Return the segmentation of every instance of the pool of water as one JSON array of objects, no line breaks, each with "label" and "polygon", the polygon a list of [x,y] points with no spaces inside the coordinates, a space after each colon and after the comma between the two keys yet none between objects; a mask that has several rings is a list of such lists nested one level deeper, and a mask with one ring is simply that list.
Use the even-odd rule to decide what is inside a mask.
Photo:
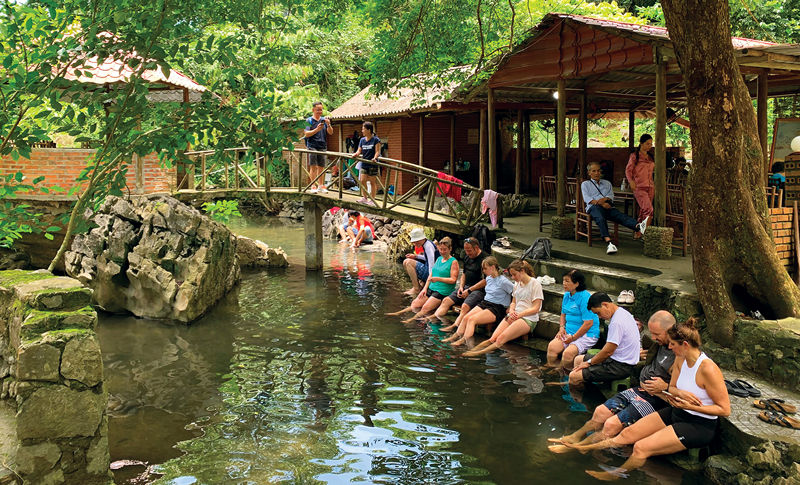
[{"label": "pool of water", "polygon": [[[201,484],[328,483],[487,483],[508,484],[560,480],[565,483],[592,483],[584,469],[620,465],[625,457],[606,452],[589,455],[553,455],[547,451],[546,438],[580,426],[603,397],[597,394],[573,395],[559,386],[545,386],[539,368],[542,356],[520,345],[473,360],[464,358],[445,343],[437,326],[407,325],[382,314],[408,303],[401,295],[408,281],[381,251],[351,251],[331,242],[325,243],[325,271],[306,273],[303,265],[303,227],[271,219],[238,224],[234,231],[285,248],[292,264],[288,269],[244,274],[240,285],[207,315],[189,327],[120,316],[102,316],[98,328],[104,356],[106,382],[109,395],[109,434],[117,483]],[[641,471],[633,472],[626,483],[697,483],[697,478],[656,459]]]}]

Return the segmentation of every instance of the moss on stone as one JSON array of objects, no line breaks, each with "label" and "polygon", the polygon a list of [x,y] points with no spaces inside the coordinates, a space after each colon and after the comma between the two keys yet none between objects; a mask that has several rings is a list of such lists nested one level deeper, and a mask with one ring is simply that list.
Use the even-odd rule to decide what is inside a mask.
[{"label": "moss on stone", "polygon": [[64,311],[54,312],[32,309],[28,311],[22,323],[21,334],[27,338],[34,338],[36,334],[40,334],[47,331],[71,328],[80,328],[93,330],[96,324],[96,314],[94,310],[90,305],[85,307],[71,311]]},{"label": "moss on stone", "polygon": [[4,271],[0,271],[0,286],[9,288],[19,284],[23,284],[56,277],[52,274],[43,272],[36,272],[21,270],[6,270]]}]

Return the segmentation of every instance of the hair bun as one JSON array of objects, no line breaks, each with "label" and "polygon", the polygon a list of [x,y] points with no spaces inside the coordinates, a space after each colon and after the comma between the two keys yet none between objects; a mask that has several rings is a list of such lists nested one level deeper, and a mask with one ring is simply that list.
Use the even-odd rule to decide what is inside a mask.
[{"label": "hair bun", "polygon": [[682,324],[685,326],[691,329],[692,329],[696,330],[697,328],[698,319],[693,316],[689,318]]}]

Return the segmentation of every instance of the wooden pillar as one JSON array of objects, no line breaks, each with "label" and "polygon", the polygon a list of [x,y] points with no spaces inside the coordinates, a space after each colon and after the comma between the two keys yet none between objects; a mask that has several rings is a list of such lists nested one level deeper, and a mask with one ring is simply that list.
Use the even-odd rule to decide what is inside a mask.
[{"label": "wooden pillar", "polygon": [[766,185],[766,174],[771,170],[767,140],[767,116],[768,108],[767,104],[768,100],[768,73],[765,71],[758,75],[757,94],[757,118],[758,130],[764,164],[765,167],[763,184]]},{"label": "wooden pillar", "polygon": [[144,179],[143,160],[135,152],[132,156],[132,161],[135,168],[135,175],[136,185],[135,189],[137,194],[144,194]]},{"label": "wooden pillar", "polygon": [[654,205],[654,221],[656,225],[661,226],[665,225],[666,213],[666,63],[657,50],[656,69],[656,119],[655,146],[655,157],[654,186],[655,190]]},{"label": "wooden pillar", "polygon": [[479,188],[483,190],[486,188],[487,162],[486,158],[487,136],[487,110],[482,108],[480,116],[479,153]]},{"label": "wooden pillar", "polygon": [[525,185],[525,190],[529,190],[530,174],[532,169],[531,165],[530,150],[530,114],[526,111],[524,116],[523,125],[523,145],[524,149],[523,158],[523,176],[526,182]]},{"label": "wooden pillar", "polygon": [[344,125],[342,124],[338,124],[338,131],[337,136],[338,142],[339,152],[346,152],[346,148],[344,145],[343,129]]},{"label": "wooden pillar", "polygon": [[496,147],[497,143],[496,136],[496,121],[494,101],[494,89],[489,87],[487,104],[488,112],[487,130],[488,136],[488,166],[489,188],[496,191],[497,189],[497,160]]},{"label": "wooden pillar", "polygon": [[579,156],[578,161],[579,165],[578,176],[579,181],[583,178],[584,171],[587,163],[588,147],[587,107],[587,96],[584,91],[581,95],[578,129],[579,133]]},{"label": "wooden pillar", "polygon": [[312,271],[321,270],[323,266],[323,248],[322,225],[322,210],[314,201],[303,201],[304,215],[303,219],[305,234],[305,255],[306,271]]},{"label": "wooden pillar", "polygon": [[424,138],[424,116],[420,113],[419,120],[419,145],[418,156],[419,160],[418,162],[420,166],[424,166],[423,160],[424,152],[423,148]]},{"label": "wooden pillar", "polygon": [[450,175],[454,175],[455,173],[456,160],[455,159],[455,114],[450,113],[450,148],[449,152],[450,168]]},{"label": "wooden pillar", "polygon": [[630,111],[629,114],[629,132],[628,136],[629,140],[629,148],[632,152],[637,145],[635,138],[635,111]]},{"label": "wooden pillar", "polygon": [[565,144],[566,138],[566,132],[565,128],[566,118],[566,98],[565,81],[562,79],[558,79],[558,92],[556,124],[557,173],[557,215],[561,217],[565,216],[566,194],[566,148]]},{"label": "wooden pillar", "polygon": [[516,122],[517,134],[516,139],[517,141],[515,163],[515,170],[514,193],[519,194],[521,190],[521,180],[522,160],[523,158],[522,153],[524,149],[523,138],[524,140],[523,114],[523,110],[519,109],[517,112],[517,124]]},{"label": "wooden pillar", "polygon": [[[179,164],[179,169],[176,171],[179,178],[179,189],[194,189],[194,166],[184,156],[183,160]],[[191,111],[188,105],[190,101],[189,96],[189,91],[187,88],[183,88],[182,92],[183,96],[183,101],[187,114]],[[187,141],[186,151],[191,151],[191,145]],[[185,126],[188,127],[188,119]]]}]

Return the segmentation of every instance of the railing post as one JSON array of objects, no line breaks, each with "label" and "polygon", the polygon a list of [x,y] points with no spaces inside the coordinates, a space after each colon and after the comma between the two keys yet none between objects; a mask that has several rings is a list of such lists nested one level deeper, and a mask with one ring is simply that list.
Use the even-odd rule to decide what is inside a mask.
[{"label": "railing post", "polygon": [[[382,208],[386,208],[388,202],[389,194],[388,195],[389,189],[389,177],[391,170],[391,169],[387,167],[386,169],[386,173],[384,179],[384,188],[383,201]],[[396,193],[396,189],[395,187],[395,191]]]},{"label": "railing post", "polygon": [[254,165],[256,177],[256,186],[260,185],[260,174],[258,158],[258,153],[254,151]]},{"label": "railing post", "polygon": [[340,201],[343,197],[343,182],[344,176],[343,171],[346,164],[343,157],[338,157],[338,191]]},{"label": "railing post", "polygon": [[225,184],[226,190],[230,188],[229,179],[229,169],[227,161],[227,155],[225,151],[223,151],[222,154],[222,160],[225,172]]},{"label": "railing post", "polygon": [[206,162],[206,153],[202,154],[201,165],[201,177],[202,191],[206,190],[207,184]]},{"label": "railing post", "polygon": [[233,151],[234,157],[234,182],[235,188],[237,191],[240,189],[239,176],[239,153],[238,149]]},{"label": "railing post", "polygon": [[434,189],[435,183],[432,179],[428,179],[428,195],[424,215],[424,223],[428,223],[429,214],[431,207],[433,203],[433,199],[435,195]]}]

